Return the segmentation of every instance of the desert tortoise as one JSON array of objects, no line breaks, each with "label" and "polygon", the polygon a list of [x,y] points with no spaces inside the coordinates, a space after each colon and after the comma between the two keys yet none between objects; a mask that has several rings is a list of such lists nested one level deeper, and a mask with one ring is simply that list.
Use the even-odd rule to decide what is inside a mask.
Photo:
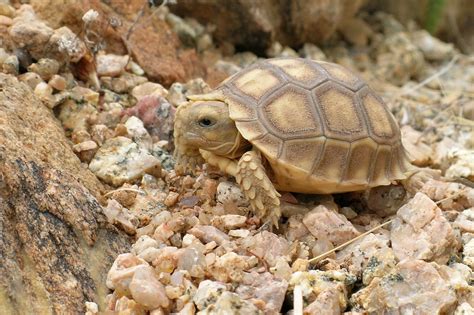
[{"label": "desert tortoise", "polygon": [[389,185],[392,181],[403,179],[410,165],[401,142],[400,130],[394,118],[382,100],[357,75],[337,64],[298,58],[277,58],[259,61],[228,78],[209,94],[189,96],[190,101],[178,108],[175,121],[175,133],[177,172],[191,170],[204,159],[210,164],[235,177],[258,217],[270,217],[275,224],[280,215],[280,203],[278,190],[305,193],[334,193],[363,190],[374,186]]}]

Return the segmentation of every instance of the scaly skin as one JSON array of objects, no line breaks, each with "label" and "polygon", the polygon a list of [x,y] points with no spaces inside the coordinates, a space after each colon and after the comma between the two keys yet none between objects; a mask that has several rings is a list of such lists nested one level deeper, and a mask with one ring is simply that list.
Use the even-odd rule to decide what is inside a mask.
[{"label": "scaly skin", "polygon": [[245,153],[239,160],[237,173],[235,177],[243,192],[249,201],[253,211],[255,212],[256,216],[265,220],[270,220],[274,226],[278,227],[278,221],[281,215],[279,194],[267,175],[261,159],[260,153],[252,150]]},{"label": "scaly skin", "polygon": [[260,153],[254,150],[244,153],[238,162],[228,158],[216,155],[208,151],[200,150],[201,154],[209,164],[217,167],[222,171],[230,175],[235,177],[237,182],[240,186],[244,194],[249,201],[253,211],[258,218],[271,221],[274,226],[278,227],[278,221],[281,215],[279,194],[267,175],[261,159]]},{"label": "scaly skin", "polygon": [[175,168],[176,174],[180,175],[189,174],[194,174],[198,166],[201,166],[205,162],[198,149],[194,149],[185,147],[178,148],[178,145],[175,150],[174,159],[175,157]]},{"label": "scaly skin", "polygon": [[[189,174],[193,174],[195,171],[197,166],[203,165],[204,161],[201,155],[198,148],[189,147],[186,143],[184,135],[185,129],[181,119],[176,119],[174,123],[174,129],[175,149],[174,153],[175,163],[175,170],[178,175]],[[192,105],[191,103],[181,105],[177,110],[176,115],[177,118],[178,116]]]}]

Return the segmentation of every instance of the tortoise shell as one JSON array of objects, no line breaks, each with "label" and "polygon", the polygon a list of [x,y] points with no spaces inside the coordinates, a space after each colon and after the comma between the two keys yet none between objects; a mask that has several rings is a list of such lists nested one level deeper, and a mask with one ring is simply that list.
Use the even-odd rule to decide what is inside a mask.
[{"label": "tortoise shell", "polygon": [[336,64],[297,58],[276,58],[259,61],[229,78],[218,87],[216,92],[229,106],[230,118],[234,120],[241,135],[261,151],[271,166],[271,178],[277,188],[282,190],[306,193],[330,193],[361,190],[370,187],[390,184],[394,180],[403,179],[409,166],[405,151],[402,145],[400,130],[393,116],[380,97],[376,95],[360,77],[342,66]]}]

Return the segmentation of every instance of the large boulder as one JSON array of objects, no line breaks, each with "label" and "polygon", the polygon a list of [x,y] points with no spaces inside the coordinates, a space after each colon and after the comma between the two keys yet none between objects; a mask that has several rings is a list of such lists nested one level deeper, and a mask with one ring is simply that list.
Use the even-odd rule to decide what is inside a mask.
[{"label": "large boulder", "polygon": [[351,1],[341,0],[332,1],[328,0],[265,0],[261,1],[243,0],[228,1],[224,0],[190,0],[186,1],[178,1],[177,5],[170,6],[171,11],[183,17],[193,17],[203,23],[215,24],[214,37],[221,42],[229,42],[238,47],[262,52],[269,47],[274,40],[278,40],[283,44],[294,46],[307,42],[319,43],[329,38],[337,29],[340,24],[346,19],[353,16],[366,1],[362,0]]},{"label": "large boulder", "polygon": [[[67,26],[77,34],[87,34],[88,29],[95,32],[98,36],[90,39],[105,46],[108,52],[121,55],[130,53],[133,58],[143,69],[151,80],[156,81],[168,87],[176,81],[185,82],[192,78],[206,76],[206,69],[198,58],[195,50],[183,48],[177,35],[165,21],[163,17],[156,13],[154,8],[148,8],[146,2],[137,0],[129,1],[112,0],[107,2],[75,0],[32,0],[30,3],[38,16],[52,27],[56,28]],[[81,17],[90,9],[96,10],[99,14],[97,21],[85,27]],[[137,19],[140,13],[144,13]]]},{"label": "large boulder", "polygon": [[94,175],[82,165],[73,152],[62,128],[53,115],[34,95],[29,87],[12,76],[0,74],[0,258],[0,306],[3,313],[32,314],[72,314],[85,313],[85,301],[105,302],[105,277],[116,256],[129,248],[129,239],[125,234],[108,225],[98,200],[104,188]]}]

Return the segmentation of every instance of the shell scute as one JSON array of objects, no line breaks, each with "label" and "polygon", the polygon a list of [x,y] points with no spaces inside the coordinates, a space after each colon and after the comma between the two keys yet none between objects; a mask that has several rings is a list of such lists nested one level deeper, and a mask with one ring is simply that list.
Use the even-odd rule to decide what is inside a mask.
[{"label": "shell scute", "polygon": [[326,137],[342,140],[351,141],[367,137],[367,133],[365,121],[358,101],[355,94],[349,90],[335,82],[328,82],[313,90],[314,96],[321,114],[322,122],[326,128],[325,133]]},{"label": "shell scute", "polygon": [[255,67],[248,70],[241,75],[236,77],[229,82],[235,87],[234,91],[237,91],[251,98],[255,101],[259,101],[265,96],[278,88],[283,84],[281,79],[274,72],[269,69],[263,69],[259,67]]},{"label": "shell scute", "polygon": [[281,156],[281,160],[298,168],[306,172],[311,173],[314,166],[318,161],[318,157],[320,157],[323,150],[324,149],[325,137],[316,137],[318,138],[306,139],[298,139],[285,141],[283,145],[283,151]]},{"label": "shell scute", "polygon": [[320,62],[320,64],[328,73],[332,80],[338,81],[339,83],[343,85],[347,88],[353,91],[357,91],[358,90],[365,85],[364,81],[362,80],[350,70],[343,67],[337,64],[325,62]]},{"label": "shell scute", "polygon": [[288,76],[293,83],[308,89],[311,89],[315,87],[328,80],[327,74],[319,67],[317,67],[315,63],[302,59],[296,59],[279,58],[271,60],[267,62],[275,66]]},{"label": "shell scute", "polygon": [[399,140],[399,129],[396,122],[386,106],[380,98],[367,87],[361,90],[358,94],[361,101],[361,104],[367,116],[367,127],[368,127],[370,136],[380,142],[389,144]]},{"label": "shell scute", "polygon": [[290,138],[320,135],[322,131],[321,126],[315,113],[314,105],[310,95],[307,90],[301,88],[290,84],[285,86],[265,100],[261,105],[260,112],[261,119],[273,132],[273,134],[281,139],[286,139]]}]

